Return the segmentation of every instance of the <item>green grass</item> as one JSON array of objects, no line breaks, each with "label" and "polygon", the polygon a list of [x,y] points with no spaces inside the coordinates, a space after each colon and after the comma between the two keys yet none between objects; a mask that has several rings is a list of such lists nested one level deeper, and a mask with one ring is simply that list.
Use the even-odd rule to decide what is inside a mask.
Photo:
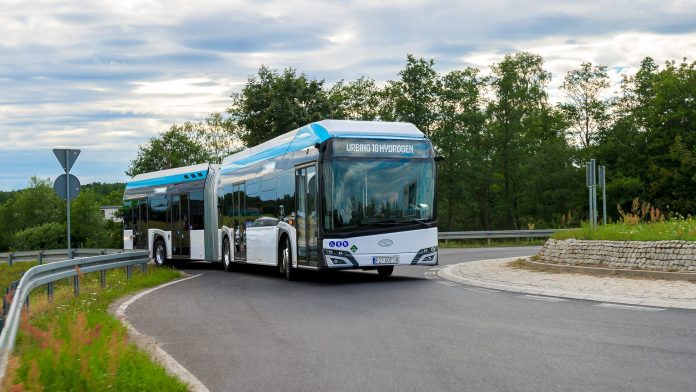
[{"label": "green grass", "polygon": [[54,301],[49,303],[44,288],[37,288],[32,295],[30,311],[23,319],[15,350],[4,385],[0,389],[35,391],[43,390],[60,391],[141,391],[146,390],[185,391],[188,387],[178,379],[167,374],[163,368],[151,360],[148,355],[129,342],[125,327],[107,311],[108,306],[118,298],[141,289],[157,285],[181,277],[176,270],[148,266],[148,272],[143,274],[135,267],[132,280],[128,282],[124,269],[109,271],[107,275],[107,288],[101,289],[97,273],[85,275],[80,278],[80,295],[75,297],[71,286],[65,280],[55,288]]},{"label": "green grass", "polygon": [[18,262],[10,266],[6,263],[0,264],[0,289],[4,295],[5,289],[10,286],[11,282],[19,280],[26,270],[38,264],[35,262]]},{"label": "green grass", "polygon": [[650,223],[640,223],[634,224],[618,223],[603,225],[593,229],[586,225],[578,229],[556,232],[551,238],[560,240],[564,239],[593,240],[609,240],[642,241],[679,240],[696,241],[696,219],[677,219],[660,222]]},{"label": "green grass", "polygon": [[446,244],[444,240],[439,240],[439,248],[474,248],[497,247],[533,246],[543,245],[546,241],[546,239],[491,239],[490,242],[484,239],[479,240],[449,240]]}]

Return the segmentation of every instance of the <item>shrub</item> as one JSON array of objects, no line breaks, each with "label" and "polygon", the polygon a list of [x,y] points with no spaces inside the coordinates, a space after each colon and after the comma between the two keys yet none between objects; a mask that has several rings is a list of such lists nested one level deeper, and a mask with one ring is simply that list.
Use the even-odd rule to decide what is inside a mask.
[{"label": "shrub", "polygon": [[28,250],[51,249],[67,248],[66,241],[66,225],[61,223],[54,222],[51,222],[24,229],[17,232],[12,236],[10,248],[13,250]]}]

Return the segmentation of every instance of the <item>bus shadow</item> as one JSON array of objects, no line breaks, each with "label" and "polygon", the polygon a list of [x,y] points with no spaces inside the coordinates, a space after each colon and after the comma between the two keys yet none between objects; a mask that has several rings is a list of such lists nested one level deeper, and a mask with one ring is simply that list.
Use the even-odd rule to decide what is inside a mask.
[{"label": "bus shadow", "polygon": [[[355,284],[381,282],[418,282],[428,280],[423,276],[411,276],[399,275],[397,267],[395,275],[384,277],[378,275],[376,271],[372,270],[315,271],[305,270],[299,270],[298,279],[295,283],[306,283],[320,285],[330,285]],[[281,280],[285,280],[285,275],[278,273],[276,268],[268,266],[239,264],[235,268],[232,274],[241,274],[259,276]],[[219,263],[195,262],[189,262],[178,264],[176,269],[194,271],[215,270],[224,271],[223,265]]]}]

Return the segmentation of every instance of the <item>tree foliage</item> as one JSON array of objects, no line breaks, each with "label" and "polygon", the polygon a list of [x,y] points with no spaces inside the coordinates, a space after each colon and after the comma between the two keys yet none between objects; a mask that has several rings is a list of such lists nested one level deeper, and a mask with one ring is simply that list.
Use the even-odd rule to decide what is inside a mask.
[{"label": "tree foliage", "polygon": [[568,101],[560,105],[570,125],[569,131],[573,138],[573,142],[577,142],[583,149],[589,149],[595,142],[596,134],[608,119],[607,111],[608,107],[608,100],[600,98],[603,91],[610,87],[606,66],[600,65],[593,66],[590,62],[583,62],[580,67],[567,73],[561,88],[566,93]]},{"label": "tree foliage", "polygon": [[130,164],[126,172],[127,175],[132,177],[138,174],[207,162],[212,158],[204,146],[198,143],[191,138],[190,133],[194,133],[194,124],[190,123],[186,123],[182,125],[172,125],[170,129],[157,136],[152,137],[145,145],[140,146],[136,157]]},{"label": "tree foliage", "polygon": [[253,146],[309,123],[330,117],[332,110],[329,94],[324,89],[324,81],[310,78],[303,73],[298,74],[296,70],[288,68],[281,72],[262,66],[256,76],[251,76],[241,93],[233,95],[233,104],[227,111],[239,126],[243,143],[248,146]]}]

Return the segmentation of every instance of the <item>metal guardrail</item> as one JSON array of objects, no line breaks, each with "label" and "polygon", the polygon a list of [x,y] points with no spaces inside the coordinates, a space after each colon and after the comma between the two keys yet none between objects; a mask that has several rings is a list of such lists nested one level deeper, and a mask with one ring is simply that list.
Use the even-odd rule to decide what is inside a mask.
[{"label": "metal guardrail", "polygon": [[439,240],[443,240],[446,242],[450,240],[477,239],[486,239],[490,241],[490,239],[521,238],[549,238],[554,232],[565,230],[565,229],[542,229],[538,230],[510,230],[488,231],[469,231],[447,232],[439,232],[438,235]]},{"label": "metal guardrail", "polygon": [[0,335],[0,380],[3,379],[10,354],[14,347],[16,336],[20,322],[22,308],[29,305],[28,301],[29,295],[34,288],[45,285],[50,299],[53,294],[53,282],[63,279],[74,277],[74,294],[79,294],[79,275],[94,272],[100,272],[100,279],[103,287],[106,283],[106,270],[126,267],[128,280],[130,279],[133,265],[140,265],[142,272],[146,270],[149,259],[148,251],[136,251],[66,260],[32,267],[24,273],[13,295],[12,301],[5,319],[4,326]]},{"label": "metal guardrail", "polygon": [[[11,264],[15,262],[37,261],[41,264],[45,262],[65,260],[69,257],[67,249],[52,249],[54,250],[26,251],[20,251],[0,253],[0,264],[5,263]],[[94,256],[118,253],[124,251],[121,249],[95,248],[77,248],[73,250],[73,257],[79,257]]]}]

